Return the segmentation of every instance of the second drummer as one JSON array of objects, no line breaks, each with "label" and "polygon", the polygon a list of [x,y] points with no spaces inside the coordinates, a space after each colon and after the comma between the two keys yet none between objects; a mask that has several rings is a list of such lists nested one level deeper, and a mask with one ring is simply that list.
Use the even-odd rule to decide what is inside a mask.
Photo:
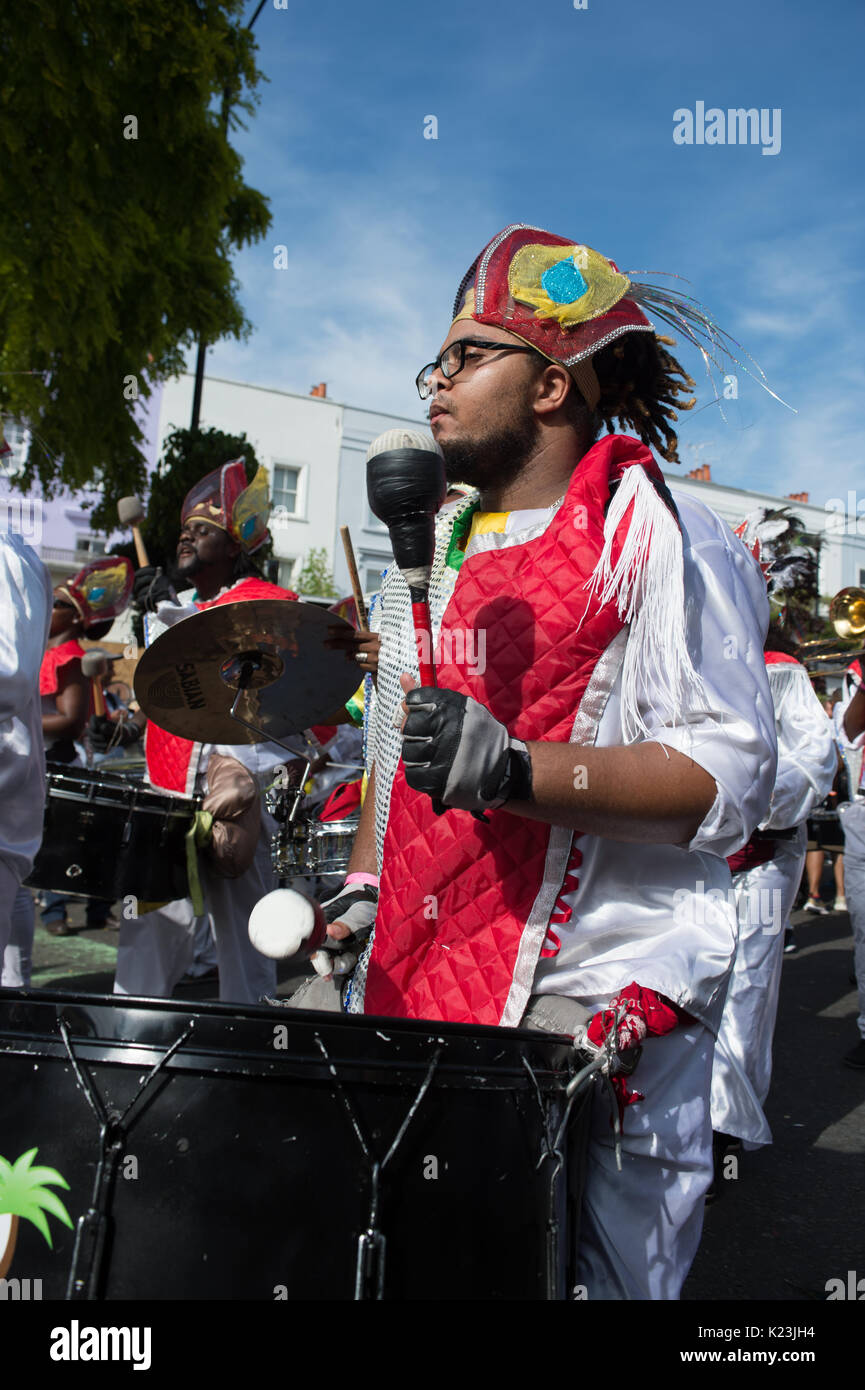
[{"label": "second drummer", "polygon": [[[167,998],[193,962],[197,929],[206,925],[215,939],[220,1000],[253,1004],[276,990],[276,967],[251,946],[246,926],[254,903],[276,885],[269,852],[273,824],[263,815],[249,868],[237,878],[224,877],[204,854],[199,858],[202,900],[196,906],[189,897],[124,920],[121,926],[114,992]],[[244,460],[239,458],[205,476],[189,492],[183,504],[176,567],[177,593],[172,582],[153,568],[138,570],[133,599],[145,614],[145,625],[151,638],[180,620],[216,605],[260,599],[296,599],[296,593],[264,580],[253,558],[268,537],[269,498],[266,472],[262,469],[248,482]],[[179,737],[147,722],[145,747],[149,782],[159,790],[187,796],[208,789],[207,774],[216,753],[244,796],[256,800],[276,764],[285,763],[285,751],[270,744],[235,745],[221,748]],[[142,884],[138,897],[147,902],[147,884]],[[304,752],[303,741],[298,739],[298,757]]]}]

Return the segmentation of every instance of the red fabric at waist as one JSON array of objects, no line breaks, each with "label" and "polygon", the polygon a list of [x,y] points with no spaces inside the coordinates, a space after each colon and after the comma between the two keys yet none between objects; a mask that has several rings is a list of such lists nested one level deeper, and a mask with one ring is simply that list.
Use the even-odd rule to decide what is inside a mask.
[{"label": "red fabric at waist", "polygon": [[770,839],[762,839],[757,840],[752,837],[741,849],[732,855],[727,857],[727,862],[732,874],[744,872],[772,860],[776,851],[776,842]]}]

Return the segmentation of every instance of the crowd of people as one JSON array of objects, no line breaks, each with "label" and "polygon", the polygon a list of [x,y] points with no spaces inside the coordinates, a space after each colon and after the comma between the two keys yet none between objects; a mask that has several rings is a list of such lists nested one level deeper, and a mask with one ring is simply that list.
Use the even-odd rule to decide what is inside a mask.
[{"label": "crowd of people", "polygon": [[[738,537],[703,503],[669,489],[657,462],[677,463],[677,413],[690,408],[693,383],[649,317],[668,318],[671,306],[595,250],[520,224],[496,235],[463,276],[441,352],[416,378],[452,490],[437,515],[428,599],[438,657],[436,685],[420,685],[412,580],[391,564],[355,652],[363,682],[343,721],[363,728],[362,808],[345,878],[324,902],[329,940],[289,1007],[537,1030],[572,1036],[583,1055],[607,1055],[621,1126],[621,1171],[605,1090],[595,1095],[579,1244],[579,1277],[592,1299],[677,1299],[697,1249],[719,1154],[772,1141],[765,1116],[783,953],[808,850],[808,823],[830,797],[840,764],[865,743],[865,684],[854,661],[831,722],[770,607],[771,560],[746,525]],[[118,709],[88,719],[80,648],[129,597],[145,616],[146,641],[215,605],[297,596],[262,579],[253,559],[266,538],[267,490],[234,460],[193,487],[182,508],[175,574],[144,569],[110,592],[87,572],[52,596],[43,566],[17,537],[3,536],[4,631],[0,662],[0,948],[25,941],[25,879],[39,845],[44,797],[44,756],[66,759],[87,725],[93,748],[144,741],[148,784],[170,795],[199,798],[214,827],[188,895],[120,922],[115,992],[167,998],[209,939],[214,942],[221,1000],[248,1005],[276,995],[276,964],[255,951],[246,928],[251,909],[275,884],[271,821],[261,797],[287,753],[275,744],[209,745],[168,733],[138,710]],[[843,807],[846,897],[853,925],[861,1039],[844,1060],[865,1068],[865,800],[856,774]],[[297,766],[332,746],[339,724],[296,738]],[[465,633],[485,632],[485,662],[467,663]],[[820,906],[819,871],[809,863],[809,907]],[[673,315],[690,338],[697,316]]]}]

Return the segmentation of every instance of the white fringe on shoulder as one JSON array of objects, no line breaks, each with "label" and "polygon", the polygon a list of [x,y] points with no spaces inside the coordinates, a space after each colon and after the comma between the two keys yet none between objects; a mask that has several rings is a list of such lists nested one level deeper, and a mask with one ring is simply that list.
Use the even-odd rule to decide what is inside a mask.
[{"label": "white fringe on shoulder", "polygon": [[801,703],[804,699],[808,704],[817,704],[824,713],[811,683],[807,670],[800,663],[794,664],[787,662],[772,662],[767,664],[767,675],[774,705],[776,724],[780,723],[792,698],[795,703]]},{"label": "white fringe on shoulder", "polygon": [[[619,615],[630,627],[622,674],[621,716],[625,742],[635,742],[652,734],[639,707],[638,690],[647,688],[654,692],[661,708],[656,711],[666,725],[679,724],[685,709],[693,709],[695,702],[705,708],[706,698],[702,680],[693,665],[687,645],[686,632],[682,537],[677,521],[640,464],[628,466],[609,506],[604,526],[604,545],[593,574],[585,585],[602,606],[615,600]],[[631,505],[633,509],[620,557],[612,566],[612,547],[617,532]]]}]

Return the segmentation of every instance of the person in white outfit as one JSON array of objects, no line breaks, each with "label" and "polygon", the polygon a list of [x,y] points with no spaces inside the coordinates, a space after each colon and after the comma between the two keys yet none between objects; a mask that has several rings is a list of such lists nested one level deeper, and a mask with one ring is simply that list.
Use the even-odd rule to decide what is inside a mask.
[{"label": "person in white outfit", "polygon": [[771,1132],[762,1109],[769,1091],[772,1068],[772,1044],[777,1013],[784,948],[785,930],[801,881],[807,847],[807,817],[829,793],[836,773],[837,757],[832,727],[804,667],[789,654],[790,643],[770,629],[765,656],[774,706],[779,765],[768,813],[747,845],[729,860],[736,897],[739,932],[735,963],[716,1044],[712,1083],[712,1125],[718,1137],[716,1149],[723,1153],[734,1140],[753,1147],[771,1143]]},{"label": "person in white outfit", "polygon": [[851,800],[839,807],[845,847],[845,891],[854,939],[854,961],[858,998],[857,1024],[859,1040],[843,1059],[844,1064],[858,1070],[865,1069],[865,760],[861,757],[865,743],[865,683],[861,659],[857,658],[845,674],[842,698],[834,710],[836,730],[846,752],[854,774],[851,780]]},{"label": "person in white outfit", "polygon": [[45,796],[45,779],[39,675],[52,615],[52,588],[48,571],[33,549],[18,534],[0,532],[0,966],[11,934],[13,912],[21,883],[30,871],[42,837]]},{"label": "person in white outfit", "polygon": [[[167,998],[191,966],[197,949],[213,934],[219,977],[220,1000],[252,1004],[276,991],[276,965],[255,949],[248,937],[248,917],[256,902],[277,885],[270,858],[270,839],[276,825],[263,809],[253,862],[238,878],[225,878],[203,852],[198,858],[203,901],[198,912],[190,896],[138,915],[124,916],[120,930],[114,990],[118,993]],[[145,629],[150,641],[170,626],[212,606],[255,599],[297,598],[294,593],[263,580],[249,557],[267,540],[268,491],[263,469],[249,485],[242,458],[215,470],[192,488],[183,505],[177,555],[178,596],[169,580],[152,568],[139,570],[135,583],[135,600],[145,611]],[[208,768],[214,753],[237,760],[251,774],[259,794],[271,779],[276,765],[286,762],[286,751],[273,744],[211,745],[178,738],[150,722],[146,728],[146,756],[149,782],[157,789],[187,795],[208,790]],[[303,752],[303,740],[297,740],[298,757]],[[195,589],[181,587],[194,578]],[[136,718],[137,729],[144,726],[143,716]],[[147,902],[145,884],[139,896]]]},{"label": "person in white outfit", "polygon": [[[597,1102],[584,1196],[578,1275],[589,1299],[676,1299],[698,1245],[713,1160],[709,1100],[713,1047],[735,949],[736,923],[726,859],[765,817],[776,769],[774,721],[762,649],[769,613],[764,581],[752,556],[713,512],[695,500],[670,494],[650,449],[671,462],[677,457],[670,411],[689,407],[678,393],[691,383],[641,310],[650,294],[592,249],[520,223],[494,237],[464,277],[442,353],[416,379],[451,481],[462,480],[478,490],[438,515],[429,597],[438,683],[416,688],[419,674],[408,584],[393,565],[382,582],[378,684],[370,719],[371,777],[348,877],[381,878],[373,931],[342,1000],[349,1012],[566,1031],[594,1046],[610,1032],[608,1004],[624,1011],[631,1040],[646,1039],[634,1080],[642,1098],[624,1111],[623,1172],[617,1172],[608,1107]],[[352,909],[327,928],[336,951],[350,941]]]}]

